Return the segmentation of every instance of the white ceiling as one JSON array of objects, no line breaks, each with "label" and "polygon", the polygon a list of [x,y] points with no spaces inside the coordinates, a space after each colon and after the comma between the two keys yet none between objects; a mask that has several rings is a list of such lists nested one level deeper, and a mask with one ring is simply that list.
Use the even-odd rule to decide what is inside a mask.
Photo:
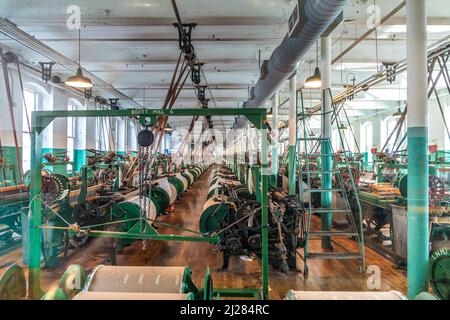
[{"label": "white ceiling", "polygon": [[[83,27],[82,31],[81,62],[85,68],[141,104],[143,103],[143,87],[147,88],[145,106],[151,108],[161,108],[179,54],[177,31],[172,25],[176,20],[169,0],[133,0],[129,1],[107,0],[2,0],[0,4],[0,16],[14,23],[23,30],[74,61],[78,60],[77,38],[79,32],[66,28],[67,8],[71,5],[78,5],[81,10]],[[293,0],[177,0],[183,22],[195,22],[199,25],[193,31],[193,44],[200,60],[205,63],[204,70],[214,101],[210,103],[211,107],[236,107],[246,100],[249,86],[256,82],[259,76],[259,58],[268,59],[287,31],[287,20],[295,4]],[[340,61],[333,66],[333,85],[336,92],[341,90],[341,84],[347,82],[347,73],[354,72],[358,83],[371,75],[377,70],[376,49],[377,41],[379,61],[396,62],[406,58],[405,10],[403,9],[384,25],[378,32],[378,42],[373,34],[363,41]],[[344,14],[346,22],[332,33],[333,44],[332,54],[334,58],[367,30],[368,5],[373,4],[373,0],[350,0]],[[449,0],[428,0],[429,44],[450,35],[450,15]],[[371,96],[357,97],[363,101],[374,100],[379,102],[369,104],[376,109],[369,110],[364,103],[352,103],[353,115],[364,114],[395,105],[399,95],[394,93],[387,94],[383,91]],[[20,54],[26,62],[33,64],[47,59],[0,33],[0,45]],[[196,97],[189,80],[174,108],[196,107]],[[313,71],[316,52],[312,49],[300,66],[299,78],[304,79]],[[400,0],[376,0],[383,17],[401,2]],[[381,85],[379,90],[399,90],[403,85],[403,74],[394,86]],[[71,72],[57,64],[54,69],[64,80]],[[319,95],[311,92],[312,104]],[[211,99],[209,91],[206,96]]]}]

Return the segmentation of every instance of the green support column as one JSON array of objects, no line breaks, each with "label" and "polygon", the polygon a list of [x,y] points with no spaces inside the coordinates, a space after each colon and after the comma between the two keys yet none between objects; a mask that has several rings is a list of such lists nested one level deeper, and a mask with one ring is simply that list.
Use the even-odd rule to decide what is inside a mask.
[{"label": "green support column", "polygon": [[268,258],[269,254],[268,245],[268,191],[269,175],[270,171],[268,167],[268,155],[267,130],[261,128],[264,128],[263,119],[260,119],[260,125],[262,138],[262,142],[261,146],[262,150],[261,155],[261,183],[260,187],[261,191],[261,214],[262,242],[262,271],[263,299],[269,300],[268,264]]},{"label": "green support column", "polygon": [[255,178],[255,187],[254,185],[256,196],[256,200],[259,202],[261,202],[261,195],[262,197],[260,185],[261,185],[261,171],[256,165],[253,169],[253,173]]},{"label": "green support column", "polygon": [[289,195],[295,195],[296,191],[296,155],[297,133],[297,109],[296,74],[293,74],[289,80],[289,86],[290,94],[289,103],[290,107],[289,116],[289,139],[288,162],[288,191]]},{"label": "green support column", "polygon": [[408,263],[407,267],[408,281],[408,297],[411,299],[421,292],[426,291],[428,287],[427,273],[429,256],[429,231],[428,227],[429,221],[429,195],[428,191],[429,185],[428,178],[429,174],[427,148],[428,150],[428,128],[424,127],[410,128],[408,130]]},{"label": "green support column", "polygon": [[[321,98],[323,116],[322,117],[322,137],[330,139],[322,142],[321,149],[322,157],[321,161],[322,175],[321,185],[322,189],[332,189],[332,175],[330,171],[332,170],[332,146],[330,145],[331,137],[331,125],[332,127],[331,114],[332,108],[329,95],[324,92],[331,87],[331,38],[328,36],[321,38],[321,55],[322,91],[322,100]],[[321,231],[330,231],[332,226],[332,216],[331,212],[321,213]],[[321,208],[332,208],[332,192],[321,192]],[[322,247],[327,249],[331,248],[331,242],[330,237],[322,237],[321,242]]]},{"label": "green support column", "polygon": [[41,292],[40,283],[41,246],[42,239],[42,235],[40,227],[41,223],[41,201],[40,197],[41,189],[41,166],[40,166],[42,154],[41,150],[42,146],[41,132],[35,127],[35,119],[33,116],[32,123],[31,148],[31,175],[30,200],[31,214],[29,224],[29,243],[28,247],[29,263],[29,298],[34,299],[40,299]]},{"label": "green support column", "polygon": [[407,65],[413,67],[414,72],[408,72],[407,84],[408,92],[408,201],[407,222],[408,226],[407,259],[408,299],[414,299],[419,292],[428,291],[428,282],[427,275],[429,256],[429,238],[428,234],[429,216],[429,202],[428,131],[428,107],[427,62],[427,31],[426,4],[425,0],[406,0],[407,30]]}]

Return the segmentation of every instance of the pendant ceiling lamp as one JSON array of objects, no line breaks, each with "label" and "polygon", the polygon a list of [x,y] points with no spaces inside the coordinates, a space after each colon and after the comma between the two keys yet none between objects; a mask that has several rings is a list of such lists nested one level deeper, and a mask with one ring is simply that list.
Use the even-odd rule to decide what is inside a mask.
[{"label": "pendant ceiling lamp", "polygon": [[80,38],[81,40],[81,29],[79,29],[78,50],[79,56],[78,67],[77,71],[75,75],[69,77],[65,82],[66,85],[76,88],[86,89],[87,88],[92,88],[93,84],[91,80],[83,75],[80,60],[81,62],[81,56],[80,52],[81,44]]},{"label": "pendant ceiling lamp", "polygon": [[321,74],[318,64],[319,63],[318,52],[318,42],[316,45],[316,67],[313,75],[306,79],[305,84],[305,88],[312,89],[316,89],[321,88],[322,85]]},{"label": "pendant ceiling lamp", "polygon": [[174,129],[168,124],[164,129],[164,132],[169,133],[167,134],[171,134],[172,133]]}]

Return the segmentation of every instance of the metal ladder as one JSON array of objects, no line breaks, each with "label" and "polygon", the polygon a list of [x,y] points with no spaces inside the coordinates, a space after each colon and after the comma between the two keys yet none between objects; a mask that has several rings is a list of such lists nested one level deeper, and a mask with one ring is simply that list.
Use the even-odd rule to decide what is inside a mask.
[{"label": "metal ladder", "polygon": [[[301,203],[305,203],[304,192],[309,193],[308,201],[305,202],[309,205],[305,210],[308,214],[304,246],[303,248],[304,252],[300,255],[304,263],[304,277],[307,277],[309,272],[308,263],[308,259],[355,259],[360,261],[360,270],[365,273],[365,260],[361,206],[360,205],[356,187],[352,174],[348,174],[351,186],[350,190],[346,190],[344,184],[341,170],[334,165],[327,171],[320,170],[320,168],[313,172],[310,168],[310,155],[308,151],[308,142],[314,142],[319,145],[317,150],[328,150],[329,154],[318,153],[320,160],[327,156],[333,156],[333,151],[330,138],[322,138],[308,137],[306,126],[306,116],[303,100],[303,95],[300,90],[301,97],[303,137],[297,140],[304,142],[305,162],[305,172],[300,165],[299,188]],[[358,250],[354,251],[347,250],[343,252],[336,252],[332,251],[324,252],[310,252],[310,241],[319,240],[327,236],[330,240],[337,237],[351,237],[357,242]],[[345,231],[335,230],[312,230],[312,214],[325,214],[327,213],[333,214],[341,214],[347,217],[350,225],[350,229]],[[312,194],[319,193],[322,195],[327,192],[342,195],[344,206],[339,208],[325,208],[321,207],[317,208],[312,208]],[[322,187],[324,179],[324,175],[330,175],[332,180],[333,174],[337,181],[337,187],[326,188]],[[351,192],[357,204],[357,214],[359,218],[357,224],[349,201],[347,192]],[[351,172],[350,165],[341,131],[338,124],[338,130],[340,139],[343,149],[346,166],[349,173]],[[312,175],[320,176],[321,180],[321,186],[315,189],[311,184]],[[338,123],[339,118],[334,105],[331,112]],[[303,175],[306,174],[306,179],[307,189],[303,190]],[[324,117],[326,113],[321,113],[320,116]],[[325,96],[326,91],[322,92]]]}]

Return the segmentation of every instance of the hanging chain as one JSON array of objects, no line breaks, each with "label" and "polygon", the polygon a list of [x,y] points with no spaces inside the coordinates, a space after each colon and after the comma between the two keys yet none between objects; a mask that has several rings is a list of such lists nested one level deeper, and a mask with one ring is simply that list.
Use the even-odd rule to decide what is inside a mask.
[{"label": "hanging chain", "polygon": [[[145,226],[149,213],[148,203],[148,199],[151,193],[151,185],[152,171],[151,164],[153,157],[149,156],[150,151],[150,147],[146,147],[138,146],[138,159],[139,173],[138,177],[139,189],[139,205],[141,209],[140,224],[140,231],[143,232],[145,231]],[[145,250],[146,248],[147,241],[143,239],[142,244],[142,250]]]}]

